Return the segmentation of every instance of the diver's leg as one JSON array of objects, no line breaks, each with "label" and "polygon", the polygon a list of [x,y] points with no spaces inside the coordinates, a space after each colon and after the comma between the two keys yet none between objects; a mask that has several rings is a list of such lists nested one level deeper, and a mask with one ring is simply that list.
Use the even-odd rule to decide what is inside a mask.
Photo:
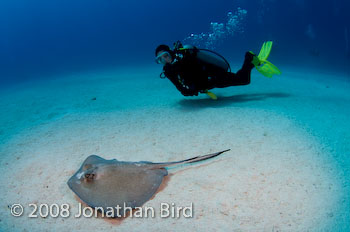
[{"label": "diver's leg", "polygon": [[251,71],[254,67],[254,66],[251,62],[253,58],[254,55],[248,52],[247,52],[245,56],[245,60],[243,64],[241,69],[236,73],[227,72],[223,73],[218,73],[218,75],[214,75],[211,82],[212,82],[212,86],[215,88],[222,88],[232,86],[246,85],[250,84]]}]

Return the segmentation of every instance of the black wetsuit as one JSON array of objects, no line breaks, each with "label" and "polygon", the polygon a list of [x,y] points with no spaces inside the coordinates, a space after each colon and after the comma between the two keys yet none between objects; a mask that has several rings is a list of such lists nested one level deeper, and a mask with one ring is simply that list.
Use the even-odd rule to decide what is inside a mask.
[{"label": "black wetsuit", "polygon": [[253,58],[252,54],[248,52],[246,54],[244,63],[241,69],[236,73],[229,72],[220,67],[214,65],[200,60],[196,56],[196,50],[193,49],[178,51],[177,54],[181,54],[182,58],[178,58],[171,64],[166,64],[163,68],[164,74],[176,87],[184,96],[197,96],[199,92],[215,88],[222,88],[230,86],[245,85],[250,84],[250,75],[251,71],[254,66],[251,62]]}]

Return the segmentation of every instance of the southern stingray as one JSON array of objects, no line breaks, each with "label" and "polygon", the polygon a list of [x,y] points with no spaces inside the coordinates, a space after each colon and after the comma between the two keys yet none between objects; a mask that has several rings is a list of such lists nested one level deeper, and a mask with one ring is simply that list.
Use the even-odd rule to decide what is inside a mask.
[{"label": "southern stingray", "polygon": [[115,159],[107,160],[95,155],[89,156],[83,163],[80,168],[68,181],[68,185],[73,192],[84,202],[89,206],[93,208],[99,207],[106,211],[111,208],[119,207],[123,213],[123,207],[129,207],[131,208],[140,207],[154,195],[157,191],[162,182],[163,178],[168,174],[167,167],[189,163],[193,163],[213,158],[229,150],[219,152],[195,157],[181,161],[160,163],[154,163],[145,161],[137,162],[131,162],[119,161]]}]

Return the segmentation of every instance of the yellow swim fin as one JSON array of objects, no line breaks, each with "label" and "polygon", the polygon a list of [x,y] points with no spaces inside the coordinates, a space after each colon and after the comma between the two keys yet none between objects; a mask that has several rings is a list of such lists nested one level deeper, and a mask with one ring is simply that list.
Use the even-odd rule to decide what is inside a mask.
[{"label": "yellow swim fin", "polygon": [[270,62],[266,60],[264,61],[262,61],[260,65],[256,67],[259,72],[265,76],[270,78],[274,75],[280,75],[281,73],[281,71],[274,65]]},{"label": "yellow swim fin", "polygon": [[[265,76],[270,78],[274,75],[280,75],[281,73],[281,71],[274,65],[271,62],[267,61],[268,56],[269,57],[272,47],[273,42],[271,41],[267,41],[265,42],[264,42],[258,56],[254,56],[253,60],[252,62],[258,71]],[[250,53],[254,54],[253,52]]]},{"label": "yellow swim fin", "polygon": [[206,90],[204,93],[205,93],[213,100],[217,100],[217,96],[213,93]]},{"label": "yellow swim fin", "polygon": [[259,60],[267,60],[267,59],[270,54],[272,47],[273,42],[271,41],[268,41],[264,42],[258,55]]}]

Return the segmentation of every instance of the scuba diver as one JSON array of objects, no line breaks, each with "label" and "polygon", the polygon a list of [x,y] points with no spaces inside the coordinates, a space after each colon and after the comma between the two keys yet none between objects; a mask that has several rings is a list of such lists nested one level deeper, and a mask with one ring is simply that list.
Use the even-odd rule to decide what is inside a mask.
[{"label": "scuba diver", "polygon": [[166,76],[184,96],[198,96],[198,93],[204,93],[214,100],[217,99],[216,95],[208,90],[215,88],[223,88],[231,86],[246,85],[250,83],[251,70],[256,67],[258,71],[265,76],[270,77],[275,74],[281,74],[280,70],[268,61],[267,60],[272,47],[272,41],[265,41],[258,56],[251,52],[246,52],[244,62],[241,69],[235,73],[232,73],[230,66],[226,59],[216,52],[206,49],[202,49],[189,45],[183,46],[179,40],[174,45],[174,49],[172,50],[166,45],[160,45],[155,49],[156,61],[159,64],[163,64],[163,72],[159,75],[163,80]]}]

